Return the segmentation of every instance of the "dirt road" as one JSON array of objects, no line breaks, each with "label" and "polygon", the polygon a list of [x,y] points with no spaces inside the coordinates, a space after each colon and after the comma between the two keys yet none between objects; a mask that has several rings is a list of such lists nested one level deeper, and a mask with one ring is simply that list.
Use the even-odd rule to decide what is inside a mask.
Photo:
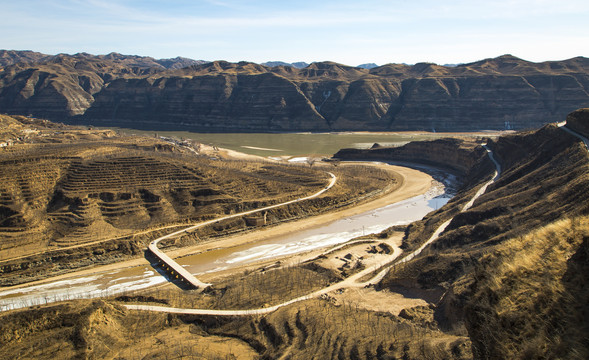
[{"label": "dirt road", "polygon": [[195,277],[171,258],[162,252],[158,247],[160,241],[181,235],[187,232],[228,219],[245,216],[296,203],[315,198],[321,195],[333,187],[337,183],[337,178],[332,172],[326,172],[332,178],[326,187],[315,193],[306,197],[293,200],[278,204],[268,206],[261,208],[225,216],[211,220],[198,223],[181,230],[165,235],[154,240],[150,243],[148,247],[151,252],[170,268],[182,277],[186,281],[190,283],[201,291],[212,284],[204,283]]},{"label": "dirt road", "polygon": [[[150,311],[173,313],[206,315],[225,316],[244,316],[264,314],[272,312],[282,307],[298,302],[318,297],[333,291],[344,288],[357,287],[364,287],[376,283],[381,280],[394,265],[409,261],[418,255],[429,245],[437,239],[450,223],[452,218],[439,226],[432,236],[419,248],[405,257],[400,261],[393,264],[390,263],[401,254],[401,250],[397,247],[394,248],[394,252],[386,262],[390,265],[382,264],[377,264],[363,270],[349,277],[342,281],[319,290],[304,296],[299,297],[280,304],[263,308],[243,310],[224,310],[173,308],[161,306],[143,305],[123,305],[131,310]],[[487,151],[488,155],[495,165],[496,169],[494,177],[483,185],[462,209],[461,212],[467,211],[481,195],[485,193],[486,189],[500,177],[501,171],[501,167],[494,157],[491,149],[486,144],[482,144]],[[367,281],[359,282],[359,280],[377,270],[382,266],[386,266],[383,270]],[[333,251],[331,248],[325,252]]]}]

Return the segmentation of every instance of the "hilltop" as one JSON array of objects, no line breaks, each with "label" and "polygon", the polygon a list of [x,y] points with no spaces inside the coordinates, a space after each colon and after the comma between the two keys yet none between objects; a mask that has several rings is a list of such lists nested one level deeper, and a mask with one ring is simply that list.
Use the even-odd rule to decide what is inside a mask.
[{"label": "hilltop", "polygon": [[140,67],[166,69],[174,69],[206,63],[204,60],[196,60],[180,57],[165,59],[155,59],[151,57],[132,55],[125,55],[114,52],[104,55],[94,55],[86,53],[79,53],[72,55],[65,54],[49,55],[37,52],[29,51],[0,50],[0,67],[4,67],[17,64],[38,64],[59,61],[59,59],[70,58],[78,60],[103,60],[107,62],[116,63],[128,67]]},{"label": "hilltop", "polygon": [[393,131],[397,130],[472,131],[487,129],[519,129],[534,128],[562,119],[571,111],[589,105],[589,59],[581,57],[560,61],[533,63],[508,55],[455,66],[443,66],[427,63],[353,67],[331,62],[317,62],[301,68],[272,62],[267,66],[247,62],[231,63],[224,61],[203,62],[180,58],[163,60],[112,53],[98,56],[83,54],[50,56],[31,52],[3,51],[0,75],[0,112],[31,115],[72,123],[152,129],[171,129],[216,132],[342,131],[349,130]]}]

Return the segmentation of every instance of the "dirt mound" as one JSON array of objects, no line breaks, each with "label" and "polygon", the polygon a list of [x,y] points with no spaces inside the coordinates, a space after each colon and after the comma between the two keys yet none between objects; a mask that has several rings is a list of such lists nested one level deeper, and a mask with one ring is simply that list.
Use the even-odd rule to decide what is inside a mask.
[{"label": "dirt mound", "polygon": [[0,359],[28,358],[41,359],[66,359],[79,358],[92,359],[179,358],[191,355],[199,359],[218,359],[236,356],[241,359],[255,359],[257,354],[247,343],[235,338],[215,336],[204,331],[197,325],[188,324],[163,314],[138,314],[104,301],[79,301],[33,310],[26,310],[0,314],[0,345],[3,349]]}]

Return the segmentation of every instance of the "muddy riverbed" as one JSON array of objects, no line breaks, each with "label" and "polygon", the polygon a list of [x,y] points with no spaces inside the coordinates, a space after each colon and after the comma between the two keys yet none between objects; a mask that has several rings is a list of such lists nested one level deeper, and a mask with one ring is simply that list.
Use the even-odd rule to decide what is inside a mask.
[{"label": "muddy riverbed", "polygon": [[[262,260],[267,260],[340,244],[362,235],[379,232],[391,226],[408,224],[421,218],[431,211],[443,206],[453,195],[456,178],[439,170],[429,169],[422,169],[431,174],[436,180],[435,184],[424,194],[360,214],[339,219],[335,221],[298,232],[253,243],[244,244],[228,248],[218,249],[177,259],[178,263],[197,276],[201,274],[225,270]],[[153,266],[145,265],[108,271],[56,281],[50,283],[0,291],[0,310],[7,310],[71,299],[102,297],[142,289],[167,282],[166,278],[158,273]]]}]

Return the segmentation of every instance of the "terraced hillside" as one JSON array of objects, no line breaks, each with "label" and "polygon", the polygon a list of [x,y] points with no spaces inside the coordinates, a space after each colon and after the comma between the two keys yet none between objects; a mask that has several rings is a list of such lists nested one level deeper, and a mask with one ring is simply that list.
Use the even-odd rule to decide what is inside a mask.
[{"label": "terraced hillside", "polygon": [[[3,117],[4,121],[13,125],[13,132],[7,131],[6,138],[24,132],[29,135],[10,138],[13,144],[0,150],[0,257],[4,274],[25,270],[34,273],[35,264],[50,262],[45,254],[63,258],[64,267],[76,267],[65,260],[75,247],[89,251],[88,263],[112,261],[119,256],[140,255],[144,242],[159,233],[187,223],[265,206],[307,196],[323,188],[330,178],[325,172],[308,166],[282,165],[264,162],[229,161],[202,155],[156,138],[122,137],[109,130],[55,129],[43,127],[41,121],[31,125],[27,118]],[[325,201],[333,207],[351,200],[348,188],[356,183],[342,183],[336,193],[316,200],[306,210],[300,207],[272,212],[267,216],[270,223],[321,211]],[[243,218],[202,231],[204,238],[231,231],[245,230],[248,226]],[[365,192],[377,190],[381,184],[371,185],[365,182]],[[392,181],[391,177],[383,176],[382,182]],[[108,240],[108,245],[95,245]]]}]

